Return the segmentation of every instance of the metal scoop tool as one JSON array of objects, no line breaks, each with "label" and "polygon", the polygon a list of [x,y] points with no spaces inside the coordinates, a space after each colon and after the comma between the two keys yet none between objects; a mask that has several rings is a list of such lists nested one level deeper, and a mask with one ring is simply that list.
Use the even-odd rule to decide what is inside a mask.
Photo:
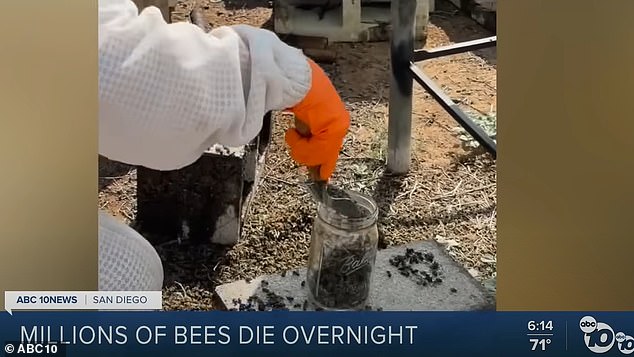
[{"label": "metal scoop tool", "polygon": [[[343,190],[333,187],[320,178],[320,166],[308,167],[310,177],[306,184],[315,201],[325,205],[329,208],[341,213],[348,207],[356,204]],[[310,137],[311,135],[310,131],[307,125],[295,118],[295,126],[297,131],[304,137]],[[330,190],[338,192],[335,198],[331,193]]]}]

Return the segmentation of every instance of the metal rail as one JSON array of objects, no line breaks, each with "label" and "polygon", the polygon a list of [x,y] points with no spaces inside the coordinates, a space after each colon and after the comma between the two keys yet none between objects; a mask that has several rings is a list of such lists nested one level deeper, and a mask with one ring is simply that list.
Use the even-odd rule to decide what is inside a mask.
[{"label": "metal rail", "polygon": [[410,71],[412,72],[414,80],[420,84],[467,132],[471,135],[496,159],[496,143],[483,129],[471,120],[469,116],[460,109],[457,104],[438,87],[433,80],[423,73],[423,72],[413,61],[410,65]]},{"label": "metal rail", "polygon": [[388,170],[394,173],[406,173],[409,169],[411,157],[411,128],[413,81],[417,82],[472,136],[496,159],[497,153],[496,142],[464,112],[458,106],[453,100],[440,89],[432,79],[427,76],[415,63],[423,61],[497,46],[497,37],[494,36],[431,49],[424,49],[414,50],[415,18],[416,0],[391,0],[392,24],[393,31],[390,45],[391,67],[391,76],[389,106],[388,145],[388,155],[387,162]]},{"label": "metal rail", "polygon": [[462,42],[446,46],[439,47],[432,49],[423,49],[414,51],[414,62],[418,62],[430,59],[436,58],[468,52],[496,46],[497,42],[497,36],[493,36],[475,40]]}]

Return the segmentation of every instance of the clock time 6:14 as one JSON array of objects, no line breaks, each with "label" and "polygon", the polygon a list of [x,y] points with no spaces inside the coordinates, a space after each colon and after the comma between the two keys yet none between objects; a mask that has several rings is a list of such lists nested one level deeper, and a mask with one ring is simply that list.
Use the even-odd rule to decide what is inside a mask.
[{"label": "clock time 6:14", "polygon": [[528,324],[528,330],[531,331],[552,331],[553,329],[553,325],[552,321],[529,321]]}]

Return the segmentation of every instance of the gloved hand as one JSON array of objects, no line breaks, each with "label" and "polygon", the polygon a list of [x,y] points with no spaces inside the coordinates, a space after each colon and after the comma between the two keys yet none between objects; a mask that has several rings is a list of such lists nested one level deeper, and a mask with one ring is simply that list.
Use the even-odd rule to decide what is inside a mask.
[{"label": "gloved hand", "polygon": [[344,138],[350,125],[350,116],[344,104],[330,80],[323,70],[313,61],[308,59],[312,72],[312,78],[311,87],[303,100],[289,110],[295,115],[296,120],[306,125],[310,132],[309,136],[304,135],[296,128],[288,129],[285,137],[290,149],[290,155],[294,160],[303,165],[319,168],[319,179],[328,181],[335,169]]}]

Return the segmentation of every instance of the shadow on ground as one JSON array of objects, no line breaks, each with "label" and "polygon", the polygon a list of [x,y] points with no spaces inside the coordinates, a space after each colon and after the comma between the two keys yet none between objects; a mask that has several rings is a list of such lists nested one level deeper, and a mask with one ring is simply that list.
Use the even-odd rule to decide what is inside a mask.
[{"label": "shadow on ground", "polygon": [[112,161],[100,155],[98,157],[98,165],[99,169],[98,176],[98,187],[99,191],[103,190],[110,185],[113,181],[123,177],[129,174],[132,169],[133,171],[136,167],[118,162]]},{"label": "shadow on ground", "polygon": [[[469,41],[492,36],[496,34],[488,30],[467,15],[463,13],[447,0],[437,0],[436,5],[435,12],[430,14],[430,22],[444,31],[453,43]],[[497,62],[496,51],[496,47],[475,51],[473,53],[484,60],[489,64],[495,66]]]},{"label": "shadow on ground", "polygon": [[[223,2],[226,9],[233,10],[244,9],[248,10],[258,8],[273,8],[273,0],[224,0]],[[209,3],[214,3],[219,2],[214,0],[210,0]]]},{"label": "shadow on ground", "polygon": [[[406,176],[404,175],[395,175],[385,171],[380,178],[373,193],[373,199],[376,203],[379,209],[379,220],[382,220],[386,214],[390,210],[390,206],[394,203],[396,197],[402,190],[402,186]],[[383,230],[382,225],[378,225],[379,229],[379,249],[387,248],[388,244],[385,240],[385,232],[381,231]]]},{"label": "shadow on ground", "polygon": [[232,248],[223,246],[210,244],[198,244],[171,242],[155,246],[163,262],[165,273],[165,285],[171,285],[176,282],[184,284],[206,283],[210,285],[217,285],[220,271],[216,268],[226,259],[226,253]]}]

